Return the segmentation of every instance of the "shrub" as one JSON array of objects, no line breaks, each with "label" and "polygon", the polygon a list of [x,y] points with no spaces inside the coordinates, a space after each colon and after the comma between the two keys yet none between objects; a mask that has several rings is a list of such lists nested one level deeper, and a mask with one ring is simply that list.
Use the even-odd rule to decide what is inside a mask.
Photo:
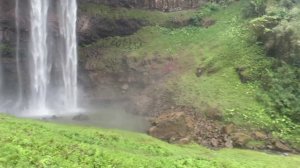
[{"label": "shrub", "polygon": [[265,83],[263,84],[265,89],[266,89],[267,93],[271,100],[272,104],[268,104],[277,111],[272,114],[273,115],[278,115],[275,113],[279,113],[279,115],[286,116],[290,118],[292,120],[297,123],[300,123],[300,106],[299,102],[300,98],[300,69],[295,67],[290,66],[284,63],[281,67],[277,68],[272,72],[270,70],[266,77]]},{"label": "shrub", "polygon": [[249,18],[263,16],[266,12],[267,5],[266,4],[267,1],[265,0],[250,0],[247,4],[243,10],[243,15],[245,18]]},{"label": "shrub", "polygon": [[280,5],[288,9],[290,9],[295,5],[296,1],[297,0],[281,0],[280,3]]},{"label": "shrub", "polygon": [[203,7],[202,7],[198,13],[190,18],[190,24],[194,26],[202,26],[202,22],[204,18],[210,15],[211,15],[212,12],[214,12],[218,11],[221,7],[219,4],[212,2],[213,3],[208,3]]},{"label": "shrub", "polygon": [[278,19],[285,20],[289,20],[293,17],[292,16],[287,10],[283,8],[278,8],[277,7],[269,9],[268,14],[270,16],[277,17]]},{"label": "shrub", "polygon": [[263,44],[266,51],[268,55],[277,59],[288,63],[295,66],[300,66],[300,46],[299,42],[300,36],[298,33],[298,21],[290,22],[277,16],[265,16],[267,15],[254,19],[250,22],[250,26],[257,38],[257,41]]}]

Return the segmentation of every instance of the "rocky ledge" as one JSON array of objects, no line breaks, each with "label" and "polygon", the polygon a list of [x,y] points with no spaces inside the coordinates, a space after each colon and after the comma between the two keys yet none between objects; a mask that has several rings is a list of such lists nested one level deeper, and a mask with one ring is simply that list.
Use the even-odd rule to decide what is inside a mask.
[{"label": "rocky ledge", "polygon": [[157,9],[165,11],[171,11],[185,9],[195,8],[208,1],[209,0],[79,0],[79,3],[93,3],[104,4],[112,6],[120,6],[130,8],[140,8],[153,9]]},{"label": "rocky ledge", "polygon": [[173,108],[158,116],[152,121],[152,126],[147,132],[152,136],[163,140],[172,143],[186,144],[191,142],[195,142],[202,145],[212,148],[216,149],[221,148],[234,148],[232,147],[259,150],[263,150],[283,152],[288,152],[295,153],[299,152],[299,150],[291,148],[288,143],[277,139],[270,133],[265,132],[260,130],[247,130],[239,128],[233,124],[227,124],[227,125],[212,119],[209,119],[201,114],[196,112],[192,109],[184,107],[177,108]]}]

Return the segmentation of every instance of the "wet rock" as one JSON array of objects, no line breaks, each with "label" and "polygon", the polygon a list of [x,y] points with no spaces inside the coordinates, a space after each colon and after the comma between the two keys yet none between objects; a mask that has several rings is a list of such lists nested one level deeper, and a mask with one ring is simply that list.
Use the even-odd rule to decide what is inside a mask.
[{"label": "wet rock", "polygon": [[266,148],[270,150],[274,150],[274,147],[271,145],[267,145]]},{"label": "wet rock", "polygon": [[233,141],[233,145],[239,147],[243,147],[251,140],[252,140],[251,136],[248,135],[243,133],[235,133],[231,135],[231,137]]},{"label": "wet rock", "polygon": [[171,137],[169,140],[169,143],[175,143],[176,142],[176,138],[175,137]]},{"label": "wet rock", "polygon": [[59,118],[55,115],[52,115],[51,118],[51,120],[55,120]]},{"label": "wet rock", "polygon": [[221,111],[216,107],[208,107],[205,111],[205,116],[206,114],[207,118],[214,120],[219,120],[219,121],[223,119],[223,116]]},{"label": "wet rock", "polygon": [[227,125],[222,128],[222,132],[225,134],[229,134],[228,135],[232,134],[235,130],[234,125],[232,124],[228,124],[230,125]]},{"label": "wet rock", "polygon": [[275,149],[279,151],[286,152],[292,152],[292,149],[290,147],[279,141],[276,141],[274,144]]},{"label": "wet rock", "polygon": [[227,148],[233,148],[233,143],[230,137],[225,136],[224,140],[225,142],[224,146]]},{"label": "wet rock", "polygon": [[288,153],[284,153],[281,155],[285,156],[289,156],[289,154]]},{"label": "wet rock", "polygon": [[187,138],[183,138],[179,140],[179,144],[187,144],[191,142],[189,141],[191,141],[189,137],[185,137]]},{"label": "wet rock", "polygon": [[266,145],[264,141],[263,141],[252,140],[248,142],[245,146],[246,148],[251,149],[256,149],[254,150],[259,149],[266,149]]},{"label": "wet rock", "polygon": [[173,113],[163,114],[156,119],[156,126],[151,127],[148,132],[151,136],[164,140],[171,142],[178,140],[183,139],[187,137],[192,134],[194,126],[192,117],[186,115],[182,112],[175,112]]},{"label": "wet rock", "polygon": [[144,26],[148,25],[147,21],[136,19],[118,19],[114,20],[112,19],[108,19],[104,17],[95,17],[91,16],[82,10],[79,15],[77,24],[78,30],[78,39],[80,44],[90,44],[102,38],[114,36],[121,36],[130,35],[134,33]]},{"label": "wet rock", "polygon": [[266,140],[268,137],[265,133],[257,131],[252,134],[255,139],[260,140]]},{"label": "wet rock", "polygon": [[80,121],[85,121],[89,120],[89,119],[88,115],[83,114],[79,114],[75,116],[71,119],[73,120]]},{"label": "wet rock", "polygon": [[214,138],[213,139],[212,137],[211,142],[212,147],[218,147],[218,140]]},{"label": "wet rock", "polygon": [[60,118],[61,117],[59,117],[55,115],[51,115],[53,116],[49,116],[41,118],[43,120],[47,121],[52,120],[56,120]]}]

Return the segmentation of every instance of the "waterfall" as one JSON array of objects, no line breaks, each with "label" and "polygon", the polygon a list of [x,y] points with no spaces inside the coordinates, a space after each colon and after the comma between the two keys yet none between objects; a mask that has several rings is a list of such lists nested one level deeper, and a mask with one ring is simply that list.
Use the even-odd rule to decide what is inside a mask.
[{"label": "waterfall", "polygon": [[[3,93],[3,77],[2,62],[2,46],[3,48],[2,44],[3,46],[2,41],[3,36],[2,32],[3,33],[1,29],[0,30],[0,95],[4,94]],[[0,100],[2,102],[3,102],[3,98],[1,95]]]},{"label": "waterfall", "polygon": [[62,57],[61,64],[63,76],[63,96],[64,94],[63,100],[66,107],[72,109],[77,109],[77,71],[77,41],[76,32],[77,10],[77,5],[76,0],[60,0],[58,5],[59,11],[58,15],[59,20],[60,34],[63,39],[64,51],[61,53],[65,56]]},{"label": "waterfall", "polygon": [[[15,5],[15,9],[14,16],[10,9],[1,13],[0,22],[9,22],[4,18],[15,18],[15,27],[3,27],[0,23],[0,106],[0,110],[18,115],[25,116],[62,115],[78,112],[78,94],[77,69],[78,63],[76,27],[77,17],[77,4],[76,0],[17,0],[9,4]],[[15,44],[11,40],[11,34],[6,32],[15,32]],[[14,56],[12,51],[16,51]],[[0,6],[1,11],[3,6]],[[3,54],[3,61],[1,54]]]},{"label": "waterfall", "polygon": [[[28,110],[35,115],[51,114],[63,111],[64,113],[73,112],[77,109],[77,48],[76,26],[77,16],[77,5],[76,0],[57,0],[56,9],[50,12],[50,1],[46,0],[30,0],[31,13],[30,14],[31,24],[30,49],[29,47],[30,55],[30,86],[31,94],[29,97],[30,101]],[[53,17],[49,13],[54,11],[56,12],[55,17],[58,23],[58,33],[49,32],[49,18]],[[60,49],[53,50],[53,44],[62,46],[56,46]],[[52,87],[51,83],[55,83],[56,85]],[[52,4],[56,4],[53,1]]]},{"label": "waterfall", "polygon": [[16,107],[20,107],[22,103],[23,99],[23,84],[21,70],[20,53],[20,28],[19,24],[20,20],[20,13],[19,8],[20,10],[19,0],[16,0],[15,5],[16,5],[15,12],[16,20],[15,18],[16,32],[16,65],[17,73],[18,93],[17,95],[18,99],[16,103]]},{"label": "waterfall", "polygon": [[49,71],[51,70],[48,63],[48,58],[47,35],[47,28],[48,12],[49,4],[48,0],[30,0],[30,5],[31,9],[30,18],[31,22],[30,49],[29,48],[30,54],[30,85],[31,93],[30,97],[29,110],[35,113],[43,113],[49,111],[46,103],[47,97],[47,89],[49,82],[50,78]]}]

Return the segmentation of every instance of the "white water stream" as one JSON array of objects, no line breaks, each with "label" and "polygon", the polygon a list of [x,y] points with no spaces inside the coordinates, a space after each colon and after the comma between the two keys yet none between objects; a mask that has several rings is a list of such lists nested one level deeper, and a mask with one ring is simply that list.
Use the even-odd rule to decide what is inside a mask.
[{"label": "white water stream", "polygon": [[[76,32],[77,10],[77,4],[76,0],[59,0],[55,1],[47,0],[29,0],[28,5],[30,26],[29,27],[29,45],[28,45],[26,61],[22,61],[21,54],[24,50],[20,50],[21,42],[21,35],[20,18],[25,10],[21,10],[20,0],[15,0],[16,50],[15,58],[16,66],[16,86],[12,94],[16,95],[12,102],[15,102],[13,108],[24,112],[20,115],[27,116],[36,116],[51,115],[73,113],[78,110],[78,95],[77,72],[77,39]],[[23,67],[27,67],[25,73]]]},{"label": "white water stream", "polygon": [[76,110],[78,101],[77,98],[78,93],[77,82],[77,41],[76,32],[77,10],[77,5],[76,0],[60,0],[58,6],[59,10],[58,14],[60,31],[60,35],[64,40],[63,44],[64,46],[64,51],[61,52],[62,56],[61,64],[63,76],[63,92],[64,98],[63,98],[65,106],[74,110]]}]

